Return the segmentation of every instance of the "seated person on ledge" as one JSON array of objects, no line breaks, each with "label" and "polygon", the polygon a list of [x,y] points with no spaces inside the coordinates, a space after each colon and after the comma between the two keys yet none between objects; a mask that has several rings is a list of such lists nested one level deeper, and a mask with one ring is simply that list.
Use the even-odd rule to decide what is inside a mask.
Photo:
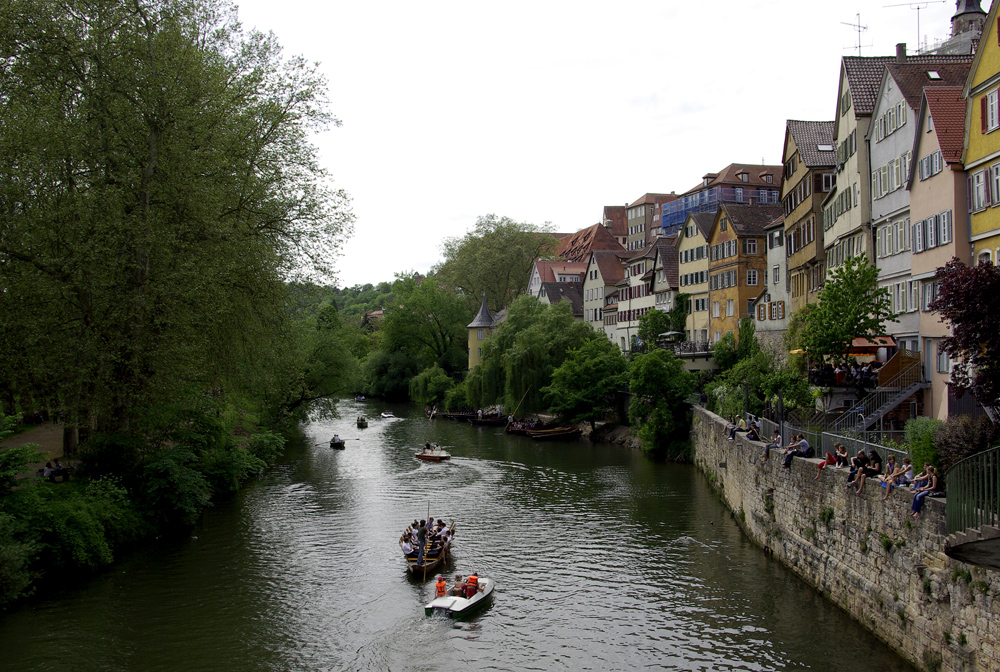
[{"label": "seated person on ledge", "polygon": [[744,418],[741,415],[736,425],[732,429],[730,433],[729,440],[734,440],[736,432],[747,432],[747,426]]}]

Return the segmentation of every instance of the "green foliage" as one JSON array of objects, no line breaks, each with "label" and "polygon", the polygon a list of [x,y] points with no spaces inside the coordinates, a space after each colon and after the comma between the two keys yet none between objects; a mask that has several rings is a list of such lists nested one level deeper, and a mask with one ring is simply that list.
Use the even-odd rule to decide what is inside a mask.
[{"label": "green foliage", "polygon": [[988,449],[1000,443],[1000,426],[996,425],[985,415],[974,419],[967,415],[950,416],[934,435],[934,442],[942,474],[960,460]]},{"label": "green foliage", "polygon": [[737,359],[741,361],[753,357],[760,352],[760,347],[755,334],[755,325],[753,320],[746,318],[742,318],[739,322],[738,330],[737,349]]},{"label": "green foliage", "polygon": [[573,316],[568,301],[553,305],[543,304],[531,296],[521,296],[510,307],[507,319],[496,332],[484,341],[481,370],[467,378],[469,401],[480,405],[500,403],[512,411],[520,404],[519,413],[529,413],[546,409],[546,399],[542,390],[551,384],[553,371],[565,361],[570,351],[579,348],[589,341],[604,337]]},{"label": "green foliage", "polygon": [[8,513],[0,511],[0,609],[31,592],[31,584],[36,576],[31,564],[36,551],[35,545],[26,539],[24,525]]},{"label": "green foliage", "polygon": [[593,427],[595,421],[605,417],[609,409],[614,407],[616,395],[626,382],[627,363],[617,346],[605,338],[596,338],[584,343],[581,347],[569,350],[566,359],[552,372],[552,384],[541,389],[549,403],[550,410],[573,423],[589,421]]},{"label": "green foliage", "polygon": [[308,135],[338,122],[327,111],[327,84],[304,59],[284,59],[273,35],[243,32],[232,8],[218,1],[96,3],[89,0],[9,0],[2,11],[7,50],[0,78],[4,112],[0,117],[0,202],[7,204],[0,225],[0,347],[0,380],[38,396],[60,401],[69,423],[114,432],[132,426],[144,410],[176,398],[189,388],[238,390],[259,397],[278,398],[277,388],[294,377],[296,348],[289,348],[288,277],[327,275],[352,222],[345,194],[333,190]]},{"label": "green foliage", "polygon": [[724,372],[733,367],[739,360],[739,358],[735,336],[730,332],[726,332],[712,347],[713,355],[713,359],[721,371]]},{"label": "green foliage", "polygon": [[688,455],[690,448],[690,430],[691,416],[686,400],[695,388],[697,377],[684,369],[682,361],[666,350],[656,350],[651,353],[637,356],[633,361],[629,371],[629,391],[633,394],[629,409],[630,425],[637,427],[643,450],[683,459]]},{"label": "green foliage", "polygon": [[408,398],[410,379],[419,372],[419,362],[411,355],[402,351],[391,352],[383,350],[376,350],[371,353],[364,364],[364,386],[366,395],[392,400],[404,400]]},{"label": "green foliage", "polygon": [[155,520],[161,521],[164,526],[168,527],[193,525],[197,520],[203,508],[208,504],[210,493],[209,483],[197,468],[197,458],[191,450],[181,447],[175,447],[158,453],[145,462],[143,468],[143,498],[146,510],[152,513]]},{"label": "green foliage", "polygon": [[236,445],[228,445],[207,452],[202,455],[196,466],[197,470],[203,475],[208,485],[210,492],[216,494],[227,494],[235,492],[241,483],[250,477],[263,471],[267,466],[266,462],[244,448]]},{"label": "green foliage", "polygon": [[800,336],[801,344],[810,356],[838,360],[845,359],[850,345],[854,338],[861,337],[872,339],[885,335],[885,324],[899,316],[892,311],[888,289],[879,287],[877,282],[879,270],[863,256],[854,256],[845,260],[844,264],[833,270],[819,293],[819,304],[805,315],[805,324]]},{"label": "green foliage", "polygon": [[286,441],[284,437],[272,431],[261,431],[250,435],[245,441],[243,447],[252,455],[268,464],[272,463],[282,454]]},{"label": "green foliage", "polygon": [[830,507],[825,507],[820,511],[819,519],[824,523],[825,527],[829,530],[831,522],[834,517],[834,509]]},{"label": "green foliage", "polygon": [[447,411],[452,412],[472,410],[474,407],[469,401],[467,393],[467,381],[463,381],[449,389],[445,396],[445,407]]},{"label": "green foliage", "polygon": [[891,537],[885,534],[880,532],[879,535],[880,544],[887,553],[892,551],[894,547],[893,541]]},{"label": "green foliage", "polygon": [[939,466],[938,454],[935,445],[935,437],[944,424],[940,419],[926,417],[910,419],[904,426],[904,439],[909,448],[910,455],[915,469],[921,472],[925,464],[929,463],[935,466]]},{"label": "green foliage", "polygon": [[440,367],[436,365],[426,369],[411,379],[409,387],[409,396],[414,402],[428,406],[443,403],[449,390],[455,386],[455,380]]},{"label": "green foliage", "polygon": [[669,311],[670,321],[670,330],[680,334],[679,339],[684,341],[685,335],[685,328],[690,306],[690,293],[679,292],[675,297],[674,302],[674,307]]},{"label": "green foliage", "polygon": [[532,224],[517,222],[509,218],[490,214],[478,218],[473,230],[461,237],[447,238],[443,243],[444,262],[437,269],[437,274],[445,285],[455,289],[466,297],[466,312],[472,314],[478,309],[484,290],[491,311],[496,312],[512,304],[516,298],[526,291],[534,262],[545,254],[554,252],[557,241],[548,232]]},{"label": "green foliage", "polygon": [[670,313],[659,310],[651,310],[644,315],[640,317],[638,329],[637,333],[638,339],[644,343],[647,352],[655,346],[660,335],[667,332],[673,331],[673,322]]},{"label": "green foliage", "polygon": [[398,275],[394,285],[394,300],[387,308],[382,326],[379,347],[384,350],[406,352],[419,362],[422,368],[437,367],[444,370],[448,376],[466,370],[468,361],[467,348],[468,333],[465,326],[470,320],[464,299],[455,292],[442,286],[436,277],[427,277],[418,283],[415,275]]},{"label": "green foliage", "polygon": [[38,461],[41,456],[35,444],[26,444],[18,447],[0,448],[0,498],[4,497],[19,481],[19,475],[26,471],[28,465]]}]

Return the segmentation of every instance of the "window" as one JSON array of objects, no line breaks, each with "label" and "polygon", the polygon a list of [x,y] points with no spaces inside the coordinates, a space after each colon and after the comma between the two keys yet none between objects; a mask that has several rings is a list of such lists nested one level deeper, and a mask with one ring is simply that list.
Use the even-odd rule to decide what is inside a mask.
[{"label": "window", "polygon": [[972,174],[970,178],[971,194],[970,207],[973,212],[977,212],[986,208],[989,203],[987,185],[986,169]]},{"label": "window", "polygon": [[482,358],[482,347],[478,348],[478,355],[481,360]]},{"label": "window", "polygon": [[735,301],[731,299],[726,301],[726,317],[730,317],[734,315],[735,305]]},{"label": "window", "polygon": [[981,132],[987,133],[997,129],[1000,125],[1000,90],[995,89],[984,96],[980,99],[981,105]]},{"label": "window", "polygon": [[720,304],[717,300],[712,303],[712,318],[716,318],[720,317]]},{"label": "window", "polygon": [[977,264],[984,264],[988,263],[992,261],[991,254],[989,250],[985,250],[980,252],[977,258]]},{"label": "window", "polygon": [[737,186],[734,191],[735,193],[735,200],[738,204],[743,202],[743,188]]},{"label": "window", "polygon": [[727,230],[728,224],[728,220],[725,216],[720,219],[720,230],[724,231]]},{"label": "window", "polygon": [[950,356],[943,350],[941,341],[937,341],[937,346],[936,369],[938,373],[950,373]]},{"label": "window", "polygon": [[756,286],[758,283],[758,271],[754,269],[747,269],[747,279],[746,284],[749,286]]},{"label": "window", "polygon": [[478,329],[477,336],[479,341],[484,340],[484,330],[482,329]]},{"label": "window", "polygon": [[748,299],[747,302],[746,314],[749,315],[753,315],[754,309],[754,305],[755,299]]},{"label": "window", "polygon": [[764,181],[768,184],[772,184],[773,182],[773,176],[768,174],[764,176]]},{"label": "window", "polygon": [[952,213],[950,210],[942,213],[938,216],[939,222],[939,233],[938,238],[939,244],[943,245],[952,241]]},{"label": "window", "polygon": [[758,242],[756,238],[750,238],[748,239],[744,239],[743,244],[743,250],[744,254],[757,254],[757,242]]}]

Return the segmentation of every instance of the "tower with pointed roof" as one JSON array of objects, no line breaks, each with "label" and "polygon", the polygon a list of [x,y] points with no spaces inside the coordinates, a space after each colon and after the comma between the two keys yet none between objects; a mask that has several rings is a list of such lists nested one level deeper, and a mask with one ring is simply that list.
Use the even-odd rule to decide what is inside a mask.
[{"label": "tower with pointed roof", "polygon": [[481,362],[483,341],[497,325],[497,319],[488,308],[486,296],[484,291],[480,309],[474,320],[467,325],[469,333],[468,341],[469,349],[469,361],[468,366],[470,370]]}]

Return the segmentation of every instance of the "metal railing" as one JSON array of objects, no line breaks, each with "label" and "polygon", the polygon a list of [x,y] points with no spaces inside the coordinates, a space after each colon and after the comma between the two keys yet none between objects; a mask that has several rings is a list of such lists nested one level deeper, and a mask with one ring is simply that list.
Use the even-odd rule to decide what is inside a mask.
[{"label": "metal railing", "polygon": [[945,476],[947,496],[946,503],[946,524],[948,534],[985,526],[1000,526],[1000,445],[959,461],[949,469]]},{"label": "metal railing", "polygon": [[[835,453],[834,444],[838,442],[846,447],[849,455],[853,457],[857,455],[859,449],[869,450],[874,449],[880,452],[885,459],[890,453],[896,454],[898,459],[908,456],[908,451],[889,447],[876,442],[879,437],[879,432],[869,432],[857,434],[848,432],[841,434],[815,429],[804,429],[785,421],[782,426],[781,437],[782,445],[788,445],[792,435],[803,434],[815,452],[815,457],[822,458],[826,452]],[[774,431],[779,426],[777,422],[767,418],[748,415],[746,420],[756,419],[760,425],[762,441],[769,442]]]},{"label": "metal railing", "polygon": [[920,359],[908,361],[893,377],[871,392],[845,413],[830,426],[831,430],[843,432],[849,428],[854,428],[858,431],[864,430],[877,419],[878,412],[886,405],[902,394],[911,386],[920,382]]}]

